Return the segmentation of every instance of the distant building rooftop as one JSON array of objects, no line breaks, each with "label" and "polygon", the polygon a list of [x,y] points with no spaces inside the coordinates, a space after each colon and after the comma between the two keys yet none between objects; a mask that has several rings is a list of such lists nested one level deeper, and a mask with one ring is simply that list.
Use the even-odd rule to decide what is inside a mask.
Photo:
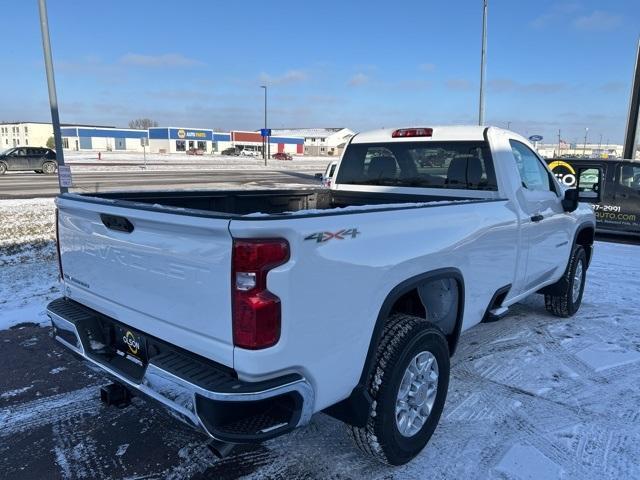
[{"label": "distant building rooftop", "polygon": [[276,129],[272,129],[272,135],[285,136],[319,137],[327,137],[331,135],[344,129],[346,127],[339,127],[337,128],[292,128]]},{"label": "distant building rooftop", "polygon": [[[0,124],[5,125],[35,124],[51,125],[51,122],[29,121],[0,121]],[[117,127],[105,125],[82,124],[72,123],[61,123],[61,126],[66,127],[83,127],[106,128],[115,128]]]}]

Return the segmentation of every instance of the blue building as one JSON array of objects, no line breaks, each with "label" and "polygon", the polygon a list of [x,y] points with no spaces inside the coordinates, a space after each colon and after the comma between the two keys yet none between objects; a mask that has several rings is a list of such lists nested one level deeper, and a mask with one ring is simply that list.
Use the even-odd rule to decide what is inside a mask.
[{"label": "blue building", "polygon": [[141,139],[148,139],[148,134],[147,130],[125,129],[110,127],[68,126],[60,128],[63,139],[63,147],[66,149],[76,150],[121,151],[143,151]]},{"label": "blue building", "polygon": [[200,150],[206,153],[212,152],[214,142],[221,141],[221,137],[228,138],[230,134],[224,134],[214,133],[212,129],[203,129],[172,127],[155,127],[149,129],[149,143],[150,151],[154,153],[171,153],[186,152],[192,150]]}]

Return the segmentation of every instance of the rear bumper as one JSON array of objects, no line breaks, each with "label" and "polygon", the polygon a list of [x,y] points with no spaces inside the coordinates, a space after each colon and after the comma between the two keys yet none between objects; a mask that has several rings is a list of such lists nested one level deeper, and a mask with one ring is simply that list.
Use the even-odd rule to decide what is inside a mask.
[{"label": "rear bumper", "polygon": [[310,383],[299,374],[289,374],[278,378],[260,382],[242,382],[230,369],[184,351],[163,341],[147,336],[150,347],[148,364],[138,366],[117,354],[109,339],[115,325],[127,327],[72,300],[61,298],[51,302],[47,307],[47,313],[51,320],[54,338],[68,349],[88,362],[90,366],[126,386],[134,393],[138,392],[162,404],[177,418],[217,440],[234,443],[258,442],[275,437],[308,423],[313,411],[314,391]]}]

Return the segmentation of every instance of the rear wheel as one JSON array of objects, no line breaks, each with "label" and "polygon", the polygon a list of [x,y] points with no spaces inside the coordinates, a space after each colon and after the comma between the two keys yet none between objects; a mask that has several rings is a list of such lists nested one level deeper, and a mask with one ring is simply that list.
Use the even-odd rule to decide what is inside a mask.
[{"label": "rear wheel", "polygon": [[567,269],[564,275],[557,283],[550,287],[549,293],[545,293],[545,306],[547,310],[555,316],[564,317],[569,317],[574,315],[580,307],[583,295],[587,268],[586,253],[582,246],[575,245]]},{"label": "rear wheel", "polygon": [[42,171],[46,174],[53,174],[56,172],[57,168],[56,164],[53,162],[45,162],[42,167]]},{"label": "rear wheel", "polygon": [[7,167],[5,163],[1,162],[0,163],[0,175],[4,174],[7,171]]},{"label": "rear wheel", "polygon": [[448,387],[450,366],[448,344],[442,332],[420,318],[397,313],[388,320],[378,349],[375,369],[368,389],[373,401],[367,424],[363,427],[348,427],[356,446],[365,453],[384,463],[398,465],[406,463],[416,456],[427,444],[437,425],[445,402]]}]

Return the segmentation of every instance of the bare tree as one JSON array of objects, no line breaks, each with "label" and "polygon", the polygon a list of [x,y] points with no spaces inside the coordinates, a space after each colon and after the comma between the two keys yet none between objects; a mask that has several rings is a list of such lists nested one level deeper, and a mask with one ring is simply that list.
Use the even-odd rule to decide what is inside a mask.
[{"label": "bare tree", "polygon": [[140,129],[145,130],[149,128],[158,126],[158,122],[148,118],[140,118],[133,120],[129,121],[129,128],[136,129]]}]

